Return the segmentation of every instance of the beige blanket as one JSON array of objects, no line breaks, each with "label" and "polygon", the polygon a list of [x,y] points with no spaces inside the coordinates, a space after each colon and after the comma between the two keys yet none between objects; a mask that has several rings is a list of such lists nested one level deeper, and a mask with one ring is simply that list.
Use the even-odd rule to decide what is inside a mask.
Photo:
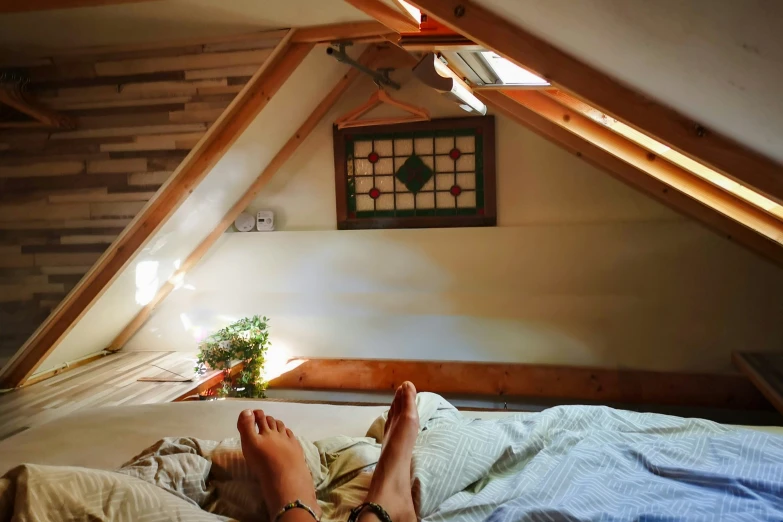
[{"label": "beige blanket", "polygon": [[[104,521],[133,520],[166,521],[170,520],[205,521],[225,520],[254,521],[267,519],[257,483],[246,466],[238,439],[229,439],[219,442],[187,438],[165,438],[136,456],[115,472],[72,467],[21,465],[8,472],[0,481],[0,521]],[[386,414],[375,420],[364,438],[339,436],[316,442],[299,439],[312,475],[324,520],[346,520],[350,509],[360,503],[366,494],[374,467],[380,455],[380,445]],[[452,409],[451,405],[437,395],[421,393],[417,401],[423,426],[439,407]]]}]

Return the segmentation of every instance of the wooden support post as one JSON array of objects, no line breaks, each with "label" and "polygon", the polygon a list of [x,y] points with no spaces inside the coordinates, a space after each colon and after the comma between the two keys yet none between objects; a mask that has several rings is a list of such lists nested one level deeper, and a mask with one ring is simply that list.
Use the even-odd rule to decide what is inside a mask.
[{"label": "wooden support post", "polygon": [[137,216],[71,292],[33,334],[4,369],[0,382],[3,387],[15,387],[24,382],[39,366],[135,255],[165,222],[201,181],[265,106],[312,49],[313,44],[289,43],[290,34],[280,44],[197,145],[179,166],[169,181]]},{"label": "wooden support post", "polygon": [[487,105],[606,171],[615,177],[655,198],[670,207],[709,226],[728,239],[734,241],[783,266],[783,225],[773,217],[648,151],[575,111],[566,108],[537,91],[504,91],[486,91],[476,94]]},{"label": "wooden support post", "polygon": [[408,0],[414,5],[455,31],[545,78],[555,86],[571,93],[608,114],[703,164],[779,202],[783,202],[783,167],[774,161],[717,133],[705,128],[700,124],[670,108],[647,98],[588,65],[470,0]]},{"label": "wooden support post", "polygon": [[[124,345],[149,318],[156,306],[166,298],[176,286],[175,281],[179,280],[200,261],[209,249],[235,220],[239,214],[247,208],[277,172],[294,153],[343,94],[359,76],[360,72],[353,67],[344,75],[279,151],[244,194],[231,208],[215,228],[184,261],[175,275],[160,288],[151,302],[144,307],[112,342],[106,350],[119,351]],[[369,46],[357,61],[369,66],[379,54],[375,46]]]}]

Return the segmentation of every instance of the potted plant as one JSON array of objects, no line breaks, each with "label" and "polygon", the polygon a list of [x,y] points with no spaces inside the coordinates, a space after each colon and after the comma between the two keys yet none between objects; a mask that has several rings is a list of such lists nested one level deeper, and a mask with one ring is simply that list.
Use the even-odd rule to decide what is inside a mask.
[{"label": "potted plant", "polygon": [[[200,343],[198,361],[196,370],[203,373],[207,369],[221,369],[224,373],[224,379],[216,394],[223,397],[264,398],[267,385],[263,378],[264,356],[269,346],[268,317],[252,316],[254,317],[241,319],[215,332]],[[237,362],[243,362],[244,366],[238,375],[233,380],[229,378],[231,365]]]}]

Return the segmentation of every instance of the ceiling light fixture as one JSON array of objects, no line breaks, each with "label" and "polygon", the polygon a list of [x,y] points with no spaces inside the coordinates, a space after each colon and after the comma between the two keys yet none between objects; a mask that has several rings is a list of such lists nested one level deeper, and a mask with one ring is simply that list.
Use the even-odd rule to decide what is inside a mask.
[{"label": "ceiling light fixture", "polygon": [[485,115],[488,108],[475,96],[469,86],[433,53],[427,53],[413,69],[413,73],[420,81],[443,94],[448,98],[458,103],[463,110]]}]

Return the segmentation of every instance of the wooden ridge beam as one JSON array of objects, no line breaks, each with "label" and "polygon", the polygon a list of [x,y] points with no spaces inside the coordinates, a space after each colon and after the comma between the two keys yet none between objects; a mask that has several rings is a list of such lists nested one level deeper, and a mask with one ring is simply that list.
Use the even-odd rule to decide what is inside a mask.
[{"label": "wooden ridge beam", "polygon": [[404,14],[400,10],[390,6],[380,0],[344,0],[349,4],[375,19],[382,24],[393,31],[399,33],[419,31],[419,24],[414,21],[408,14]]},{"label": "wooden ridge beam", "polygon": [[148,2],[157,0],[6,0],[0,3],[0,13],[18,13],[36,11],[56,10],[89,7],[96,7],[120,4]]},{"label": "wooden ridge beam", "polygon": [[223,114],[176,169],[170,180],[143,209],[77,285],[26,342],[4,369],[0,382],[3,387],[15,387],[24,382],[39,366],[136,254],[182,203],[260,112],[312,49],[313,44],[289,43],[290,35],[276,47],[274,52],[239,93]]},{"label": "wooden ridge beam", "polygon": [[290,389],[375,392],[391,392],[405,380],[412,381],[418,390],[450,395],[479,395],[499,398],[518,397],[605,403],[673,405],[762,410],[771,409],[769,404],[744,375],[735,374],[701,374],[525,364],[438,361],[343,359],[305,359],[298,367],[270,381],[270,389]]},{"label": "wooden ridge beam", "polygon": [[666,106],[649,99],[519,27],[470,0],[408,0],[414,5],[453,30],[545,78],[555,86],[571,93],[610,115],[699,162],[778,201],[783,203],[783,166],[761,154],[749,149]]},{"label": "wooden ridge beam", "polygon": [[484,103],[607,172],[627,184],[649,195],[673,209],[703,223],[728,239],[740,244],[778,264],[783,266],[783,225],[765,212],[729,194],[685,170],[653,154],[577,112],[564,107],[540,92],[517,90],[504,92],[484,91],[476,94]]},{"label": "wooden ridge beam", "polygon": [[[318,105],[259,175],[240,199],[232,206],[219,223],[182,263],[179,269],[157,292],[153,299],[145,306],[111,343],[106,349],[113,352],[120,350],[148,319],[154,310],[176,287],[177,281],[181,281],[185,274],[195,266],[225,231],[252,202],[277,172],[294,153],[338,100],[360,75],[358,69],[350,68]],[[358,59],[361,64],[370,65],[380,53],[375,46],[369,46]]]}]

